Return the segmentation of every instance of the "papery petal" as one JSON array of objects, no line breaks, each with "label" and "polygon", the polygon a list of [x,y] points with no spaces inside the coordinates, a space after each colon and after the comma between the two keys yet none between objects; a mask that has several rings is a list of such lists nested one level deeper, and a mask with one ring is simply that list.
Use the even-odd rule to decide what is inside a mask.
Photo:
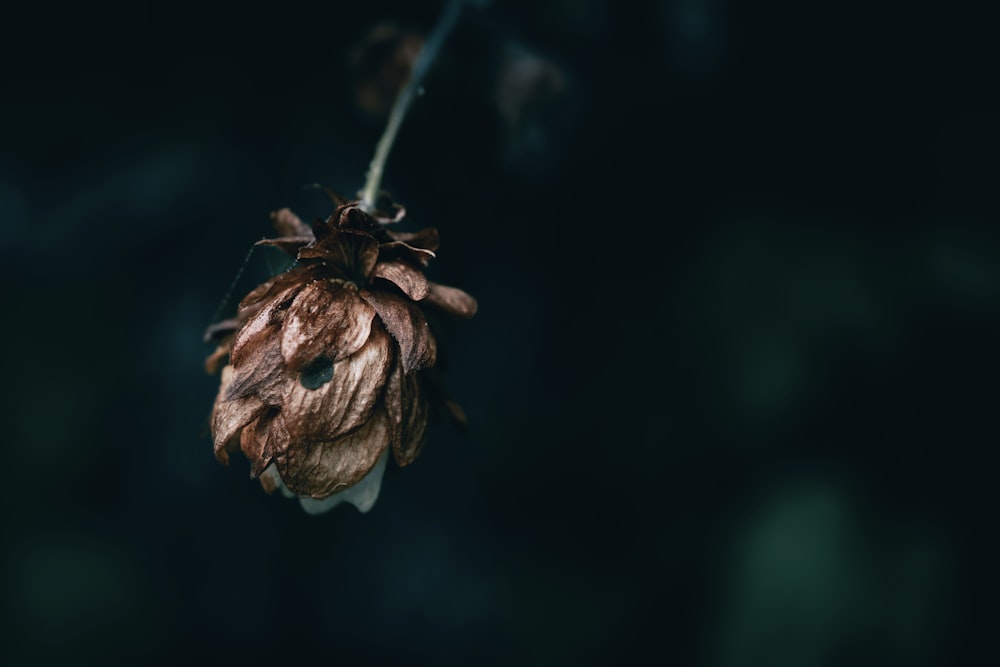
[{"label": "papery petal", "polygon": [[204,343],[209,343],[213,341],[217,341],[233,333],[239,328],[241,323],[239,319],[235,318],[231,318],[209,325],[203,336]]},{"label": "papery petal", "polygon": [[427,297],[421,302],[433,305],[457,317],[470,318],[477,312],[478,306],[476,299],[460,289],[436,283],[430,282]]},{"label": "papery petal", "polygon": [[368,340],[376,311],[358,295],[357,288],[352,284],[341,281],[318,280],[308,285],[300,291],[286,313],[281,334],[281,351],[288,369],[298,371],[321,355],[327,357],[333,362],[338,362],[355,353]]},{"label": "papery petal", "polygon": [[385,384],[392,359],[392,341],[381,325],[374,325],[368,340],[362,348],[353,355],[332,365],[332,377],[317,388],[307,388],[300,382],[289,383],[282,407],[286,425],[295,447],[302,441],[330,441],[358,428],[370,417]]},{"label": "papery petal", "polygon": [[352,203],[342,207],[335,212],[336,220],[336,228],[343,230],[354,230],[369,233],[376,228],[376,221],[356,203]]},{"label": "papery petal", "polygon": [[418,301],[424,298],[428,292],[428,281],[423,272],[416,268],[408,262],[400,260],[391,260],[378,263],[375,267],[372,277],[387,280],[393,283],[412,299]]},{"label": "papery petal", "polygon": [[366,290],[361,290],[361,296],[373,306],[387,329],[399,344],[403,370],[405,374],[420,368],[432,366],[436,359],[436,342],[431,332],[424,314],[416,304],[405,298],[384,290]]},{"label": "papery petal", "polygon": [[219,393],[214,406],[211,422],[211,430],[213,438],[215,456],[221,463],[228,464],[227,446],[244,427],[256,418],[264,409],[263,401],[254,396],[250,396],[233,400],[224,400],[234,376],[234,370],[232,366],[226,366],[222,372]]},{"label": "papery petal", "polygon": [[313,278],[315,271],[314,267],[296,266],[271,278],[257,286],[241,300],[238,309],[238,313],[240,321],[246,321],[263,306],[268,304],[271,300],[289,288],[303,285]]},{"label": "papery petal", "polygon": [[427,227],[414,232],[400,232],[387,230],[390,237],[395,241],[402,242],[413,247],[425,249],[433,252],[439,249],[440,243],[440,237],[437,228]]},{"label": "papery petal", "polygon": [[383,261],[396,258],[407,258],[423,266],[427,266],[430,259],[436,257],[435,253],[428,249],[413,246],[401,241],[391,241],[393,242],[383,243],[379,246],[379,256]]},{"label": "papery petal", "polygon": [[463,408],[456,401],[449,399],[444,399],[444,404],[457,430],[464,433],[468,425],[468,421]]},{"label": "papery petal", "polygon": [[283,208],[270,214],[272,225],[279,234],[284,237],[302,237],[314,239],[314,235],[310,226],[305,223],[294,213],[288,208]]},{"label": "papery petal", "polygon": [[231,340],[226,340],[219,344],[216,348],[205,360],[205,369],[208,374],[213,375],[217,373],[229,357],[231,344]]},{"label": "papery petal", "polygon": [[256,476],[262,473],[276,455],[287,450],[290,443],[290,437],[285,427],[283,416],[279,410],[272,407],[264,411],[242,431],[241,437],[240,448],[251,464],[251,473]]},{"label": "papery petal", "polygon": [[342,277],[349,279],[367,279],[376,265],[379,255],[378,241],[369,234],[352,230],[335,230],[328,233],[313,245],[302,247],[297,256],[299,260],[321,260],[342,273]]},{"label": "papery petal", "polygon": [[380,492],[381,484],[388,458],[388,447],[378,459],[371,471],[367,474],[355,485],[321,500],[307,497],[300,498],[300,504],[306,512],[313,515],[326,512],[343,502],[351,503],[362,513],[367,513],[374,505]]},{"label": "papery petal", "polygon": [[285,380],[284,361],[281,351],[281,339],[282,321],[287,308],[303,286],[296,283],[268,301],[237,333],[234,339],[230,359],[235,371],[232,382],[226,394],[227,400],[255,394],[271,405],[277,403],[283,393],[282,386]]},{"label": "papery petal", "polygon": [[342,490],[358,482],[369,473],[388,446],[390,431],[385,411],[376,409],[363,427],[339,438],[327,441],[297,441],[282,455],[278,455],[275,462],[281,478],[290,491],[302,496],[320,499]]},{"label": "papery petal", "polygon": [[404,218],[406,214],[406,210],[402,205],[396,204],[386,194],[384,197],[382,192],[375,202],[376,205],[375,210],[370,211],[369,215],[379,223],[384,225],[397,223]]},{"label": "papery petal", "polygon": [[387,383],[384,400],[391,427],[390,439],[396,463],[402,467],[410,464],[416,459],[426,440],[426,430],[428,419],[428,400],[417,373],[403,373],[401,366],[396,363]]}]

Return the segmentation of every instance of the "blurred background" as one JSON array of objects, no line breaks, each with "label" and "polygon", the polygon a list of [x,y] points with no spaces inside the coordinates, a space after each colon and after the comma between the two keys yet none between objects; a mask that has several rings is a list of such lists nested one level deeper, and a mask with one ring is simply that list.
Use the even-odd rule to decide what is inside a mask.
[{"label": "blurred background", "polygon": [[[1000,292],[998,43],[997,4],[739,3],[728,0],[497,0],[479,3],[462,14],[403,126],[382,184],[407,206],[409,226],[438,226],[444,239],[430,276],[476,295],[479,314],[441,329],[445,384],[470,417],[464,436],[439,422],[415,465],[387,470],[380,499],[367,516],[347,506],[318,518],[261,491],[241,456],[224,468],[213,459],[206,423],[219,379],[204,374],[202,332],[215,317],[253,242],[272,233],[268,213],[287,205],[309,221],[332,210],[313,182],[352,196],[360,188],[390,102],[443,4],[426,0],[353,3],[287,0],[281,3],[108,2],[19,5],[4,9],[0,91],[0,248],[5,289],[4,404],[12,427],[4,439],[2,664],[156,664],[196,658],[246,664],[603,664],[638,661],[711,667],[970,664],[989,646],[996,616],[994,481]],[[269,275],[271,256],[254,252],[236,282],[235,298]]]}]

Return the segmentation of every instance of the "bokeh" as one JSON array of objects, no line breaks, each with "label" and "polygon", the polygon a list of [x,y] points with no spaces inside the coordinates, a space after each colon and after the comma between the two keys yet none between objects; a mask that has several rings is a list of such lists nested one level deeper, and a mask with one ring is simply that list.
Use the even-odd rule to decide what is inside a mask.
[{"label": "bokeh", "polygon": [[997,98],[1000,15],[994,3],[941,6],[712,0],[499,0],[471,3],[448,40],[402,128],[382,185],[408,208],[408,225],[439,227],[443,243],[429,275],[475,294],[481,307],[473,321],[440,322],[444,384],[470,418],[466,434],[436,421],[422,456],[405,470],[389,465],[377,505],[365,516],[348,506],[318,517],[260,490],[240,456],[225,468],[213,459],[207,421],[218,379],[204,374],[202,331],[277,266],[275,257],[250,246],[271,233],[268,212],[288,206],[309,220],[330,214],[318,182],[350,196],[361,188],[390,97],[443,4],[424,0],[353,3],[290,0],[280,3],[103,2],[5,8],[0,87],[0,249],[6,289],[4,404],[12,426],[5,438],[2,664],[154,664],[184,661],[254,664],[568,665],[638,663],[718,667],[975,664],[990,645],[995,616],[994,473],[1000,321],[1000,105]]}]

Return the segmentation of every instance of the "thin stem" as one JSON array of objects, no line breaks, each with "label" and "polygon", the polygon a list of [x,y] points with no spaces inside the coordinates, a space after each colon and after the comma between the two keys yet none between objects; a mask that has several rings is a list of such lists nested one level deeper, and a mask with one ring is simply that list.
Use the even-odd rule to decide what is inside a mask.
[{"label": "thin stem", "polygon": [[375,209],[375,201],[380,185],[386,161],[404,117],[410,106],[424,76],[429,69],[449,32],[458,18],[463,0],[450,0],[431,35],[427,39],[416,59],[409,80],[397,97],[391,110],[387,125],[377,145],[375,155],[370,165],[362,195],[361,208],[369,212]]}]

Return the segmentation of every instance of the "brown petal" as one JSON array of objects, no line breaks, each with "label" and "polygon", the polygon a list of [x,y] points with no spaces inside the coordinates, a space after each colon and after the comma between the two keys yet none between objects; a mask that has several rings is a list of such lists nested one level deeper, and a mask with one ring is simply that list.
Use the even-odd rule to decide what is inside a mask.
[{"label": "brown petal", "polygon": [[478,306],[476,299],[460,289],[436,283],[430,282],[428,294],[422,302],[433,305],[453,315],[464,318],[471,318],[477,312]]},{"label": "brown petal", "polygon": [[361,296],[374,307],[380,318],[399,345],[403,371],[407,373],[420,368],[432,366],[436,360],[436,343],[423,313],[417,305],[408,299],[384,290],[367,290],[361,290]]},{"label": "brown petal", "polygon": [[288,368],[294,371],[299,371],[318,357],[325,356],[334,362],[338,362],[355,353],[368,340],[375,310],[358,296],[357,288],[353,284],[341,281],[316,280],[301,290],[290,306],[285,317],[281,337],[281,351]]},{"label": "brown petal", "polygon": [[429,227],[413,232],[399,232],[387,230],[388,234],[394,241],[398,241],[417,248],[422,248],[431,251],[437,251],[440,245],[440,239],[438,229]]},{"label": "brown petal", "polygon": [[205,369],[208,374],[213,375],[217,373],[227,360],[230,354],[231,340],[223,340],[216,348],[205,360]]},{"label": "brown petal", "polygon": [[285,426],[283,416],[277,408],[271,408],[265,411],[242,431],[241,440],[241,450],[250,462],[252,475],[259,476],[276,455],[286,451],[290,443],[290,438]]},{"label": "brown petal", "polygon": [[343,273],[343,277],[350,279],[362,278],[367,279],[374,268],[379,256],[379,248],[377,240],[367,233],[350,230],[335,230],[314,245],[303,247],[297,255],[299,260],[322,260]]},{"label": "brown petal", "polygon": [[312,267],[296,266],[269,279],[255,288],[242,299],[239,305],[238,312],[240,321],[246,321],[264,305],[270,301],[270,297],[274,297],[291,287],[303,285],[311,279],[311,274],[316,270]]},{"label": "brown petal", "polygon": [[464,433],[468,425],[468,421],[463,408],[456,402],[450,399],[444,399],[445,406],[455,426],[458,431]]},{"label": "brown petal", "polygon": [[285,380],[284,361],[281,351],[281,329],[286,309],[304,285],[294,284],[267,301],[265,306],[255,313],[237,333],[234,339],[230,358],[235,371],[225,398],[232,399],[255,394],[270,404],[278,403],[283,392],[282,386]]},{"label": "brown petal", "polygon": [[403,257],[410,259],[424,266],[428,264],[430,259],[437,257],[432,250],[412,246],[402,241],[394,241],[381,244],[379,248],[380,257],[383,261],[394,258]]},{"label": "brown petal", "polygon": [[325,441],[294,441],[285,453],[276,456],[276,465],[282,480],[289,490],[301,496],[316,498],[323,498],[357,483],[372,469],[389,443],[390,428],[385,411],[381,409],[374,412],[362,428],[338,438]]},{"label": "brown petal", "polygon": [[413,462],[418,455],[426,440],[426,430],[428,418],[428,401],[417,373],[404,374],[399,363],[396,363],[386,386],[385,404],[391,427],[390,436],[394,457],[398,465],[405,466]]},{"label": "brown petal", "polygon": [[418,301],[424,298],[428,292],[428,281],[423,272],[416,268],[408,262],[397,260],[380,262],[375,266],[373,277],[387,280],[393,283],[412,299]]},{"label": "brown petal", "polygon": [[331,441],[360,427],[370,416],[380,396],[388,374],[392,356],[392,341],[381,325],[373,325],[367,343],[353,355],[332,365],[332,377],[315,388],[308,388],[300,382],[289,383],[282,407],[286,426],[295,444],[301,441],[319,442]]},{"label": "brown petal", "polygon": [[217,460],[224,464],[228,463],[227,446],[242,429],[263,411],[264,405],[258,398],[251,396],[230,400],[223,400],[234,376],[233,366],[227,366],[223,369],[220,390],[213,409],[211,428],[214,444],[214,449]]},{"label": "brown petal", "polygon": [[301,237],[308,238],[310,241],[314,239],[313,230],[288,208],[283,208],[270,214],[273,226],[278,233],[284,237]]},{"label": "brown petal", "polygon": [[255,246],[268,246],[277,247],[291,256],[295,257],[301,248],[313,242],[315,237],[311,236],[292,236],[272,238],[266,238],[256,242]]},{"label": "brown petal", "polygon": [[319,183],[314,183],[304,187],[304,189],[315,189],[322,190],[334,206],[336,208],[350,204],[351,201],[330,188]]}]

